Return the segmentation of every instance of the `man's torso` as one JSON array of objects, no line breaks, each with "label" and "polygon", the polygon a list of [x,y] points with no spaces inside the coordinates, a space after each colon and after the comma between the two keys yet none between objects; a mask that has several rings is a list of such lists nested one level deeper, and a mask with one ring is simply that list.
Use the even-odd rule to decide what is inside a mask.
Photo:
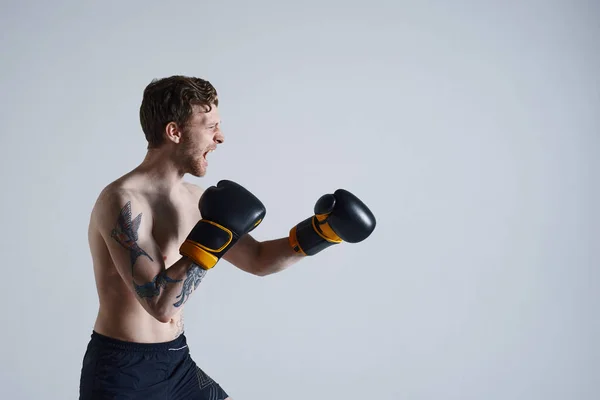
[{"label": "man's torso", "polygon": [[[169,341],[179,336],[183,331],[184,326],[183,309],[167,323],[162,323],[151,316],[141,305],[131,289],[131,276],[122,278],[113,264],[104,240],[96,228],[92,217],[89,228],[89,242],[93,263],[99,301],[99,310],[94,329],[98,333],[121,340],[145,343],[153,343]],[[156,190],[144,190],[143,179],[133,179],[123,178],[108,185],[98,199],[114,190],[127,191],[142,207],[142,224],[152,224],[152,234],[159,248],[160,254],[155,255],[162,257],[167,268],[180,258],[179,247],[199,219],[198,200],[201,194],[201,189],[188,183],[182,183],[168,195]]]}]

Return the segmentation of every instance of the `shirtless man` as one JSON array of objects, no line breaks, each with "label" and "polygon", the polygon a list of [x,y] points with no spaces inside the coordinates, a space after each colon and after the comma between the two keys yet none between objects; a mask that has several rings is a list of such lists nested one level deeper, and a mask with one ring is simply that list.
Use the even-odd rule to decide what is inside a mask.
[{"label": "shirtless man", "polygon": [[355,243],[366,239],[375,228],[375,218],[369,209],[351,193],[341,190],[323,196],[315,205],[315,214],[300,222],[285,237],[259,242],[248,233],[259,225],[266,212],[262,203],[242,186],[230,181],[222,181],[206,190],[182,180],[186,173],[199,178],[205,175],[208,165],[206,156],[225,141],[220,124],[217,91],[208,81],[195,77],[173,76],[151,82],[145,89],[140,110],[141,125],[148,142],[148,152],[140,165],[108,185],[101,191],[91,213],[88,236],[99,300],[99,311],[83,361],[80,384],[80,399],[198,399],[219,400],[230,399],[221,386],[200,369],[191,358],[184,333],[183,315],[185,303],[201,285],[202,278],[222,259],[248,273],[263,276],[281,271],[301,259],[344,241]]}]

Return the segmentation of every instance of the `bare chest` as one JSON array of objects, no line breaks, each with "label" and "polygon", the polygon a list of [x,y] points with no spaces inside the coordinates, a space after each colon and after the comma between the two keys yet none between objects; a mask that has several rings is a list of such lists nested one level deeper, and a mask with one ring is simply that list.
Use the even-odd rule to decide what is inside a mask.
[{"label": "bare chest", "polygon": [[166,262],[167,266],[179,259],[179,248],[191,230],[200,218],[200,213],[195,199],[187,198],[175,202],[171,201],[167,201],[157,202],[153,207],[153,226],[152,230],[154,238],[161,252],[163,258]]}]

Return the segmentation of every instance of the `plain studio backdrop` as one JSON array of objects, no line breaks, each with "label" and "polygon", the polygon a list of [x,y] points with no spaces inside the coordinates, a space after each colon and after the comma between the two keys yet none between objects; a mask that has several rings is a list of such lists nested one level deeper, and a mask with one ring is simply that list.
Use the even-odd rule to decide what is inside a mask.
[{"label": "plain studio backdrop", "polygon": [[284,237],[295,223],[310,215],[317,198],[340,187],[352,191],[370,206],[379,223],[365,243],[340,245],[264,279],[247,274],[224,261],[211,271],[186,306],[186,332],[195,361],[237,400],[374,399],[579,400],[600,398],[599,239],[598,187],[600,119],[599,3],[588,1],[439,1],[303,2],[183,2],[115,1],[3,2],[1,15],[1,74],[2,260],[1,399],[76,399],[81,363],[99,306],[87,241],[89,214],[98,193],[109,182],[136,166],[144,158],[146,145],[137,116],[143,89],[152,79],[181,73],[209,79],[219,91],[226,143],[211,156],[206,178],[185,178],[206,188],[223,178],[235,180],[254,192],[267,205],[267,218],[253,235],[260,240]]}]

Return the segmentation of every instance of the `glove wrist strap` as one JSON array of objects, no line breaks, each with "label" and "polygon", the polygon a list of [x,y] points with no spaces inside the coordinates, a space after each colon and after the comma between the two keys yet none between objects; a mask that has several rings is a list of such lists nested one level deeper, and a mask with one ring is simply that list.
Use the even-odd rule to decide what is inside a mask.
[{"label": "glove wrist strap", "polygon": [[232,234],[232,231],[221,225],[209,220],[201,219],[194,227],[180,248],[180,254],[188,257],[205,269],[213,268],[222,256],[234,245],[237,240],[237,235]]},{"label": "glove wrist strap", "polygon": [[219,258],[202,248],[200,244],[187,240],[180,246],[180,254],[189,258],[202,269],[207,270],[212,268],[216,265],[219,260]]},{"label": "glove wrist strap", "polygon": [[295,252],[308,256],[314,255],[335,244],[341,242],[341,240],[333,239],[324,234],[320,227],[321,225],[316,216],[312,216],[299,223],[290,230],[289,239],[290,245]]}]

